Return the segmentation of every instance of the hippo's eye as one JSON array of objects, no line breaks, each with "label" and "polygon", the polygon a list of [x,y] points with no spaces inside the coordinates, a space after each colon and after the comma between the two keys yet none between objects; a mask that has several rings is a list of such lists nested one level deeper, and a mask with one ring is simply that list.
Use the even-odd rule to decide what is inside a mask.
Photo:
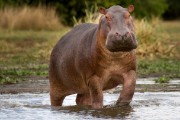
[{"label": "hippo's eye", "polygon": [[124,15],[125,18],[128,19],[130,18],[130,13],[128,12],[127,11]]},{"label": "hippo's eye", "polygon": [[109,15],[105,15],[106,20],[109,22],[111,21],[111,17]]}]

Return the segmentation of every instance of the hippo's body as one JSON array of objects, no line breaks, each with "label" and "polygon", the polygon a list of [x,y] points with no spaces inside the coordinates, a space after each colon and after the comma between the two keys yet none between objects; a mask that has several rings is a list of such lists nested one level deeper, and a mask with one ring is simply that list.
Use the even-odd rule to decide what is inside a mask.
[{"label": "hippo's body", "polygon": [[[73,28],[70,32],[63,36],[59,42],[55,46],[51,54],[49,70],[50,88],[51,106],[61,106],[64,99],[67,95],[77,94],[76,101],[77,105],[89,105],[93,108],[101,108],[103,105],[103,90],[105,90],[113,88],[120,84],[123,84],[123,89],[119,98],[117,102],[118,105],[128,104],[131,100],[133,96],[135,87],[136,71],[136,60],[134,47],[138,46],[133,44],[131,47],[131,42],[124,42],[120,45],[117,45],[116,40],[118,41],[120,35],[114,38],[110,36],[108,39],[109,31],[105,28],[108,23],[103,18],[99,24],[93,24],[87,23],[79,25]],[[127,39],[121,39],[129,41],[135,37],[131,36],[128,31]],[[122,49],[122,44],[129,44]],[[111,42],[112,38],[115,42]]]}]

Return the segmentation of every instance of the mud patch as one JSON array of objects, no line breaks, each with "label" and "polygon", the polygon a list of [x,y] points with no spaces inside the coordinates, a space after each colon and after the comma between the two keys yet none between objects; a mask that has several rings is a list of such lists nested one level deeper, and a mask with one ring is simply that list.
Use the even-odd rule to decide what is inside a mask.
[{"label": "mud patch", "polygon": [[[41,80],[33,79],[35,80],[30,80],[19,82],[21,83],[14,84],[0,85],[0,94],[5,94],[12,93],[10,94],[25,93],[45,93],[49,92],[49,83],[48,79],[39,79]],[[136,91],[137,92],[148,92],[146,91],[153,92],[159,92],[163,91],[165,92],[180,91],[180,80],[178,79],[170,80],[170,83],[158,84],[154,82],[154,78],[139,78],[138,80],[137,78]],[[119,85],[119,86],[113,89],[107,91],[105,92],[112,93],[119,93],[122,89],[122,85]]]}]

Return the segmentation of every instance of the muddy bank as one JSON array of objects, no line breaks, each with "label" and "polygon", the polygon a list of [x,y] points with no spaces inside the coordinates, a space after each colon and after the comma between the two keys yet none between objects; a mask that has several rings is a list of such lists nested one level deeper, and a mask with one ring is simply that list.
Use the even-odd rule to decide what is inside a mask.
[{"label": "muddy bank", "polygon": [[44,93],[49,92],[49,83],[48,79],[40,80],[33,79],[33,80],[22,81],[22,82],[14,84],[10,84],[0,85],[0,94],[5,94],[12,93],[10,94],[25,93]]},{"label": "muddy bank", "polygon": [[[34,80],[29,80],[25,81],[15,84],[0,85],[0,94],[5,94],[12,93],[10,94],[25,93],[45,93],[49,92],[49,83],[48,79],[36,80],[38,79],[32,79]],[[145,91],[154,92],[165,92],[180,91],[180,80],[171,80],[170,83],[160,84],[158,84],[154,83],[153,78],[140,78],[137,80],[136,91],[137,92],[147,92]],[[119,93],[120,90],[122,90],[122,86],[120,84],[119,86],[113,89],[107,91],[105,92],[112,93]]]}]

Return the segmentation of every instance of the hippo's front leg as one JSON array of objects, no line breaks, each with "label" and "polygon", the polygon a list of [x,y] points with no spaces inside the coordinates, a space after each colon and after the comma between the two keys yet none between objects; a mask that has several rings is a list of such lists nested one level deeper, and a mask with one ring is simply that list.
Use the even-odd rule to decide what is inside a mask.
[{"label": "hippo's front leg", "polygon": [[103,106],[103,98],[102,85],[100,83],[100,78],[96,76],[91,77],[88,81],[88,86],[90,90],[90,92],[92,99],[92,108],[99,109],[97,108],[102,108]]},{"label": "hippo's front leg", "polygon": [[124,82],[123,83],[123,88],[121,92],[120,96],[117,101],[116,105],[121,106],[125,105],[129,105],[129,104],[131,101],[134,94],[136,82],[136,72],[133,70],[129,71],[128,73],[124,74],[123,75]]}]

